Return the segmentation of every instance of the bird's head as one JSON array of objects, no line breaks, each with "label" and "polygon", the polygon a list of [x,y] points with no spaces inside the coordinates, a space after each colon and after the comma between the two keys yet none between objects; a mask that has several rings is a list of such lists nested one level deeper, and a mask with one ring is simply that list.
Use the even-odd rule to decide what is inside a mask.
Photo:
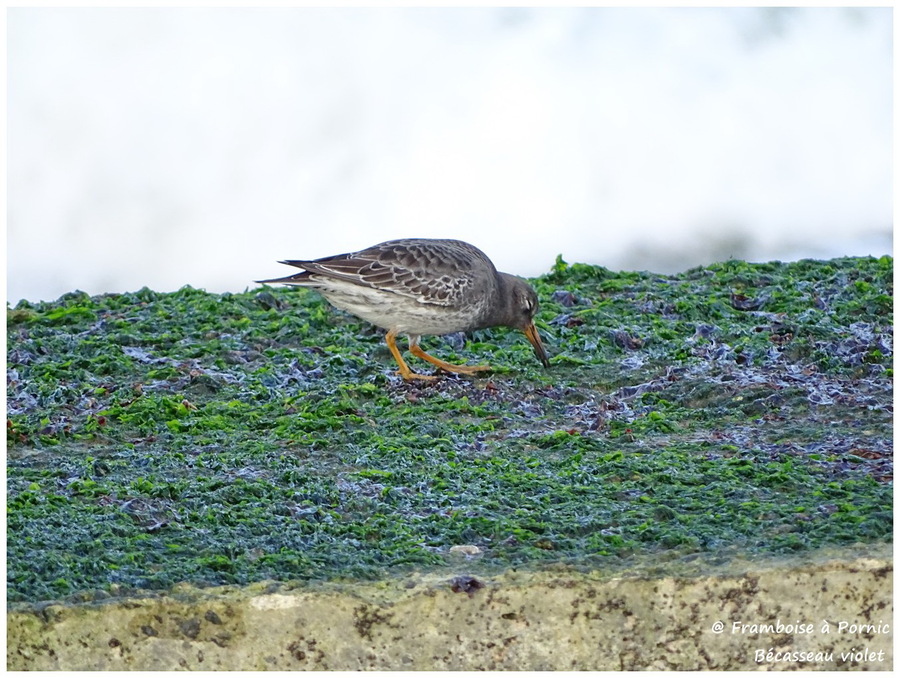
[{"label": "bird's head", "polygon": [[533,347],[537,357],[546,368],[550,366],[548,357],[534,323],[534,318],[539,309],[538,297],[534,289],[522,279],[508,274],[500,273],[506,290],[504,295],[506,302],[504,310],[504,319],[502,324],[518,329],[524,333]]}]

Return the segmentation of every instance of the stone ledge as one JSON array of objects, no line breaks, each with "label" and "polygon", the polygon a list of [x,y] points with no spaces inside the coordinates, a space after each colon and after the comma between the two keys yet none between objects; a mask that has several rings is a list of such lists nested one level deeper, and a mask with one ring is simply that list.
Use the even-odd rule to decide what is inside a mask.
[{"label": "stone ledge", "polygon": [[159,596],[90,604],[33,606],[8,612],[8,670],[233,670],[270,669],[493,670],[772,669],[892,669],[892,553],[890,544],[851,550],[828,550],[787,559],[757,561],[735,560],[722,567],[695,562],[693,572],[653,576],[646,573],[510,572],[498,576],[421,574],[379,583],[296,587],[273,583],[211,589],[180,588]]}]

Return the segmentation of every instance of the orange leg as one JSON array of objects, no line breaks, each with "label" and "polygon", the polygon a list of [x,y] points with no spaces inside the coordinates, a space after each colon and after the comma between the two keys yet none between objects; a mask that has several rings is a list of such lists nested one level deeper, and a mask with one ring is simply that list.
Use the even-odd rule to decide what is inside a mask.
[{"label": "orange leg", "polygon": [[451,364],[434,357],[427,353],[420,347],[416,340],[411,340],[409,349],[414,355],[435,365],[445,371],[453,373],[468,374],[473,374],[484,371],[488,371],[492,369],[490,366],[475,366],[457,365]]},{"label": "orange leg", "polygon": [[386,335],[385,340],[392,355],[399,366],[399,373],[403,379],[408,381],[413,379],[430,380],[434,380],[438,377],[428,375],[424,375],[415,373],[411,370],[403,359],[401,354],[396,344],[396,331],[390,330]]}]

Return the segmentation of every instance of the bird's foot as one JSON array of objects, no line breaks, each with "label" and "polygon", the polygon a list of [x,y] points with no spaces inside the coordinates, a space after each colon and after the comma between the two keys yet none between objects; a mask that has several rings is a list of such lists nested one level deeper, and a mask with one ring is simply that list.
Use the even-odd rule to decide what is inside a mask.
[{"label": "bird's foot", "polygon": [[481,372],[492,371],[493,367],[486,365],[477,366],[457,365],[441,362],[443,364],[437,365],[443,370],[454,373],[465,374],[475,374]]},{"label": "bird's foot", "polygon": [[410,345],[410,351],[418,357],[431,363],[446,372],[462,374],[474,374],[480,372],[493,370],[490,366],[485,365],[481,366],[472,366],[451,364],[437,358],[427,353],[416,344]]},{"label": "bird's foot", "polygon": [[422,380],[423,381],[433,381],[438,379],[437,376],[418,374],[409,369],[405,370],[400,369],[397,373],[406,381]]}]

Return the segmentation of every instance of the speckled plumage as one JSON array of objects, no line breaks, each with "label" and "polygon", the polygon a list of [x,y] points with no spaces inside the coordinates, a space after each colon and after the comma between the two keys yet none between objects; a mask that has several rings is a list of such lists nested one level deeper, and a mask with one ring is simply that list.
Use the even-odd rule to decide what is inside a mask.
[{"label": "speckled plumage", "polygon": [[504,325],[522,330],[534,346],[538,358],[547,366],[548,361],[533,322],[538,306],[537,294],[524,280],[508,274],[498,272],[488,257],[474,246],[458,240],[403,239],[384,242],[360,251],[311,260],[291,260],[279,262],[305,270],[295,275],[258,282],[302,285],[316,289],[335,306],[388,330],[386,339],[405,379],[429,377],[412,373],[399,356],[393,338],[399,333],[410,335],[410,351],[446,370],[467,373],[489,368],[451,365],[426,354],[417,346],[420,335],[437,335]]}]

